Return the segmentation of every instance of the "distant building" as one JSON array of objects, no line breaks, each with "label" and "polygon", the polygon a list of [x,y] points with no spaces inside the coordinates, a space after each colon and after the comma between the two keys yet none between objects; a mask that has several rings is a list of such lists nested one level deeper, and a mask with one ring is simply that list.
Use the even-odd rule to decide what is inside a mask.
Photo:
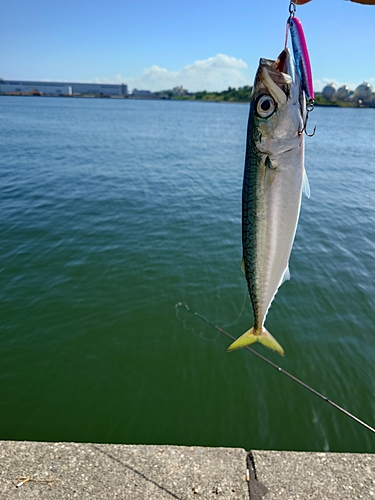
[{"label": "distant building", "polygon": [[155,95],[154,93],[148,90],[143,90],[133,89],[132,95],[135,97],[154,97]]},{"label": "distant building", "polygon": [[127,96],[128,92],[127,84],[105,84],[83,83],[71,83],[73,94],[95,94],[102,95],[123,96]]},{"label": "distant building", "polygon": [[354,99],[359,102],[359,101],[366,102],[370,102],[371,100],[373,88],[372,88],[371,84],[365,82],[357,87],[354,93]]},{"label": "distant building", "polygon": [[342,101],[344,102],[349,100],[350,92],[350,90],[348,86],[347,85],[343,85],[337,90],[336,94],[336,98],[338,101]]},{"label": "distant building", "polygon": [[128,92],[127,84],[107,84],[85,83],[52,82],[26,81],[0,80],[0,92],[8,94],[18,94],[22,93],[27,94],[38,93],[44,95],[69,95],[92,94],[99,95],[122,96],[126,96]]},{"label": "distant building", "polygon": [[182,85],[180,86],[178,86],[172,89],[173,95],[182,96],[184,96],[188,94],[188,91],[185,89],[184,89]]},{"label": "distant building", "polygon": [[330,84],[326,86],[325,86],[322,93],[325,100],[326,99],[328,101],[334,101],[336,96],[336,88],[334,84]]},{"label": "distant building", "polygon": [[72,95],[72,88],[70,85],[63,83],[41,82],[8,81],[0,81],[0,92],[2,93],[18,95],[22,94],[37,95]]}]

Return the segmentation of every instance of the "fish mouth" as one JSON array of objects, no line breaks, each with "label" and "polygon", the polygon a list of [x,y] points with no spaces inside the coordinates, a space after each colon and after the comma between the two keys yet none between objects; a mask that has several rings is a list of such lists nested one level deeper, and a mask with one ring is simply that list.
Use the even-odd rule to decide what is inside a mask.
[{"label": "fish mouth", "polygon": [[258,77],[262,86],[266,87],[274,99],[281,104],[284,104],[290,96],[291,86],[293,82],[293,74],[291,54],[288,48],[285,48],[280,54],[276,60],[260,59],[260,63],[258,73]]}]

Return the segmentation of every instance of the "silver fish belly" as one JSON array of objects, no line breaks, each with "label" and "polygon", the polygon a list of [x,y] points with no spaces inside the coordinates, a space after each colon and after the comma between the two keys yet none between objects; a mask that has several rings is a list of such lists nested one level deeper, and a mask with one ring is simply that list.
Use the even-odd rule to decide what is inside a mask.
[{"label": "silver fish belly", "polygon": [[[283,355],[284,351],[280,345],[264,327],[266,315],[272,301],[279,287],[289,276],[288,263],[294,239],[300,211],[302,189],[304,182],[304,138],[302,133],[306,106],[301,84],[298,74],[293,68],[289,50],[285,49],[276,61],[261,59],[255,80],[250,108],[243,187],[242,216],[243,269],[245,273],[254,316],[254,326],[233,343],[228,350],[234,350],[258,341],[267,347]],[[306,190],[308,184],[305,177]]]}]

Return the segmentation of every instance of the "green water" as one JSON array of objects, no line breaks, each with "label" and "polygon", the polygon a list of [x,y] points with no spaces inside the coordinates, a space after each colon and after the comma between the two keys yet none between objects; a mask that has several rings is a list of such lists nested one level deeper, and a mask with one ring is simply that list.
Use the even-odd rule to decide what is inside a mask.
[{"label": "green water", "polygon": [[[1,133],[0,234],[0,439],[56,440],[128,443],[234,446],[249,448],[375,452],[375,436],[245,351],[226,353],[230,341],[182,311],[177,318],[174,305],[180,300],[237,337],[252,325],[252,315],[247,295],[241,267],[241,192],[248,105],[150,101],[4,97],[0,99]],[[267,317],[267,327],[286,350],[284,359],[259,346],[255,348],[374,427],[375,423],[375,142],[374,109],[317,109],[309,120],[318,127],[314,138],[307,138],[306,163],[311,189],[311,200],[303,199],[301,216],[290,263],[291,280],[281,287]]]}]

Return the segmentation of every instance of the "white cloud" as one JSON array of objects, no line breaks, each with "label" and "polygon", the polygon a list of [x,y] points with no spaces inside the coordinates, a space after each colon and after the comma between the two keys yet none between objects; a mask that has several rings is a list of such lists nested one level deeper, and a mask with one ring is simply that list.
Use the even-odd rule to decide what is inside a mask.
[{"label": "white cloud", "polygon": [[314,87],[314,90],[318,92],[321,92],[326,85],[330,85],[332,84],[336,86],[337,88],[341,86],[341,84],[335,79],[333,79],[324,77],[320,79],[314,79],[313,83]]},{"label": "white cloud", "polygon": [[[95,79],[95,83],[123,83],[127,84],[130,92],[135,88],[145,90],[157,91],[171,89],[176,86],[181,85],[189,91],[194,92],[202,90],[213,91],[219,91],[227,89],[230,86],[235,88],[253,84],[253,75],[244,61],[224,54],[217,54],[216,56],[208,58],[204,60],[199,60],[176,71],[170,71],[167,69],[154,65],[148,68],[144,69],[141,75],[137,77],[125,77],[117,75],[111,79]],[[353,90],[364,81],[347,81],[343,82],[333,78],[323,77],[314,80],[314,87],[315,91],[320,92],[328,84],[332,83],[338,88],[343,85],[348,85],[351,90]],[[375,89],[375,77],[366,79]]]},{"label": "white cloud", "polygon": [[176,86],[181,85],[190,91],[194,92],[202,90],[213,91],[218,91],[226,89],[230,86],[234,87],[238,87],[252,84],[252,82],[244,72],[248,65],[242,60],[222,54],[217,55],[204,60],[199,60],[176,71],[170,71],[155,65],[145,69],[139,77],[134,78],[122,78],[119,74],[116,78],[116,81],[122,81],[128,84],[129,90],[134,88],[155,91],[171,89]]}]

